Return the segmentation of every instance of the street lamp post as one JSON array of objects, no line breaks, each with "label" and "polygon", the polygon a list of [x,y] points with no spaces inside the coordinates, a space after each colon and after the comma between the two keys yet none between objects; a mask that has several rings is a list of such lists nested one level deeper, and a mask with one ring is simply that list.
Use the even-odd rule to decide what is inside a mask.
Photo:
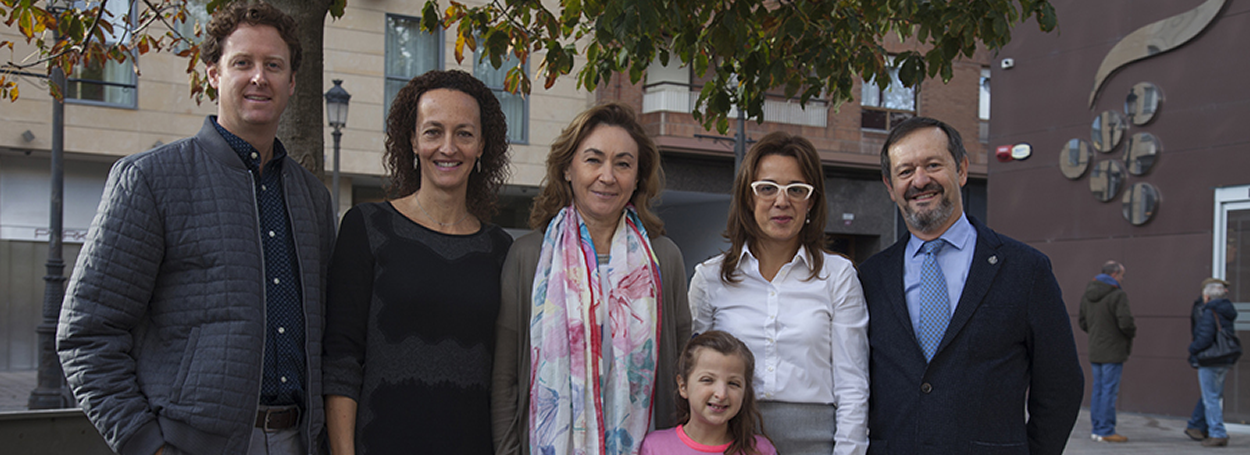
[{"label": "street lamp post", "polygon": [[[58,65],[52,71],[50,83],[59,91],[60,99],[53,99],[51,146],[51,182],[48,256],[46,264],[45,291],[42,313],[42,321],[36,328],[39,347],[37,386],[28,398],[28,409],[55,409],[67,407],[64,376],[55,347],[55,334],[64,295],[64,262],[62,256],[63,199],[64,97],[66,93],[66,76]],[[50,2],[49,9],[56,14],[62,10],[55,2]],[[59,39],[54,26],[53,39]]]},{"label": "street lamp post", "polygon": [[324,94],[326,102],[326,112],[328,124],[333,128],[333,162],[332,185],[332,202],[336,218],[339,213],[340,189],[339,185],[340,167],[340,150],[341,130],[346,124],[348,112],[348,107],[351,96],[346,90],[341,87],[342,79],[333,79],[334,86]]},{"label": "street lamp post", "polygon": [[745,116],[745,105],[738,107],[737,131],[735,135],[734,164],[734,175],[736,175],[740,168],[745,157],[747,140],[745,130],[746,117]]}]

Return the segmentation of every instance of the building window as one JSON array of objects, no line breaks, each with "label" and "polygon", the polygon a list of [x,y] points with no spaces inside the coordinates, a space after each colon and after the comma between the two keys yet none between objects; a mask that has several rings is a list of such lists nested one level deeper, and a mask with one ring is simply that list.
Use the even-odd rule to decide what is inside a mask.
[{"label": "building window", "polygon": [[688,113],[693,112],[699,89],[691,85],[691,70],[676,57],[670,58],[667,65],[661,63],[658,52],[647,69],[644,90],[642,113],[659,112],[671,112]]},{"label": "building window", "polygon": [[979,138],[982,143],[989,143],[990,101],[990,94],[991,72],[989,68],[982,68],[980,77],[979,88],[979,115],[980,125]]},{"label": "building window", "polygon": [[494,68],[489,59],[475,51],[475,58],[476,64],[474,70],[475,76],[491,89],[499,101],[507,122],[509,143],[522,144],[528,143],[527,125],[528,109],[528,100],[520,94],[512,94],[505,90],[505,78],[509,70],[520,65],[522,71],[528,71],[527,65],[522,65],[514,54],[508,54],[499,69]]},{"label": "building window", "polygon": [[[861,87],[861,127],[865,129],[889,130],[895,125],[916,115],[916,89],[905,87],[899,79],[897,68],[891,68],[889,72],[891,81],[886,88],[882,89],[876,85],[875,78],[864,82]],[[887,60],[888,65],[893,65],[893,57]]]},{"label": "building window", "polygon": [[[88,63],[77,66],[67,82],[66,99],[83,103],[132,108],[136,107],[137,78],[134,69],[136,54],[132,52],[125,62],[120,63],[112,60],[102,61],[94,59]],[[104,33],[105,45],[109,46],[128,41],[134,21],[133,2],[104,2],[106,13],[102,19],[111,23],[113,29],[112,33]],[[99,6],[99,1],[77,1],[74,6],[81,9],[87,9]]]},{"label": "building window", "polygon": [[441,51],[442,47],[441,33],[429,33],[420,31],[419,18],[387,14],[386,20],[384,111],[384,122],[395,96],[412,78],[431,70],[440,69],[442,60]]}]

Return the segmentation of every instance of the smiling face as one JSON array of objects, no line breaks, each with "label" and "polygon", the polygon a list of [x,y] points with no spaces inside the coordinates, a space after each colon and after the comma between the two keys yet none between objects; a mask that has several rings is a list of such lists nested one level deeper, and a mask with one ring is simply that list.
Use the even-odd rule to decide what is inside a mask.
[{"label": "smiling face", "polygon": [[638,183],[638,145],[626,130],[620,127],[608,125],[599,125],[592,130],[577,147],[570,164],[564,173],[565,180],[570,183],[574,197],[574,205],[581,216],[589,222],[601,224],[616,224],[633,195]]},{"label": "smiling face", "polygon": [[967,181],[968,160],[964,158],[962,163],[957,163],[947,148],[948,141],[945,135],[939,128],[931,127],[914,131],[892,145],[888,150],[890,162],[889,178],[883,177],[891,198],[900,208],[910,232],[923,240],[931,240],[941,236],[963,213],[962,200],[960,189]]},{"label": "smiling face", "polygon": [[702,435],[705,440],[700,442],[707,444],[724,443],[723,439],[727,437],[729,421],[737,415],[741,409],[746,391],[747,374],[745,361],[738,355],[725,355],[713,349],[704,347],[695,352],[695,364],[686,378],[678,377],[679,394],[689,402],[690,418],[683,426],[688,435],[699,440],[698,435]]},{"label": "smiling face", "polygon": [[272,137],[276,132],[280,118],[294,92],[295,83],[290,61],[290,49],[273,26],[241,23],[223,42],[221,56],[218,62],[208,67],[207,74],[211,86],[218,90],[218,123],[227,130],[246,139],[250,137]]},{"label": "smiling face", "polygon": [[473,97],[461,91],[449,89],[436,89],[423,93],[417,107],[418,114],[413,137],[413,148],[417,155],[419,169],[421,173],[421,185],[424,189],[427,184],[440,189],[465,192],[468,180],[477,159],[483,152],[484,144],[478,103]]},{"label": "smiling face", "polygon": [[[774,197],[764,197],[751,193],[754,218],[764,237],[757,241],[795,247],[799,241],[798,235],[804,226],[812,201],[811,197],[804,199],[793,197],[789,191],[777,191]],[[805,180],[798,161],[795,157],[780,155],[768,155],[760,159],[755,174],[755,180],[775,183],[781,185],[788,185],[794,183],[810,183]]]}]

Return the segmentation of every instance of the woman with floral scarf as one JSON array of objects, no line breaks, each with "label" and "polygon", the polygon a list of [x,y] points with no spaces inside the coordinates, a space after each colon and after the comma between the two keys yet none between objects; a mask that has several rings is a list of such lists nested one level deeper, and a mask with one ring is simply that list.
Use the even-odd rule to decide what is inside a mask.
[{"label": "woman with floral scarf", "polygon": [[634,454],[649,429],[674,427],[674,368],[681,346],[690,337],[690,320],[683,259],[675,244],[663,235],[663,225],[649,206],[664,187],[658,150],[626,105],[611,103],[597,106],[579,115],[551,146],[542,193],[536,197],[529,224],[536,231],[517,240],[509,251],[501,277],[502,299],[497,329],[492,391],[493,430],[496,454]]}]

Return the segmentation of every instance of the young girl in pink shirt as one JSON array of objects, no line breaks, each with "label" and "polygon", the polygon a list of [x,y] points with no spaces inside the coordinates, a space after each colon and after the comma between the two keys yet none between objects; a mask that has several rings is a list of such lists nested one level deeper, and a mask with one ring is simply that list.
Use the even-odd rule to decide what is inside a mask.
[{"label": "young girl in pink shirt", "polygon": [[[726,332],[713,330],[699,335],[688,342],[678,362],[678,390],[682,400],[678,400],[678,421],[686,422],[671,429],[654,431],[646,436],[641,447],[641,455],[694,455],[712,453],[722,453],[728,455],[776,455],[776,450],[764,434],[760,415],[755,403],[753,386],[754,358],[749,349],[739,340]],[[757,423],[761,433],[756,433]]]}]

